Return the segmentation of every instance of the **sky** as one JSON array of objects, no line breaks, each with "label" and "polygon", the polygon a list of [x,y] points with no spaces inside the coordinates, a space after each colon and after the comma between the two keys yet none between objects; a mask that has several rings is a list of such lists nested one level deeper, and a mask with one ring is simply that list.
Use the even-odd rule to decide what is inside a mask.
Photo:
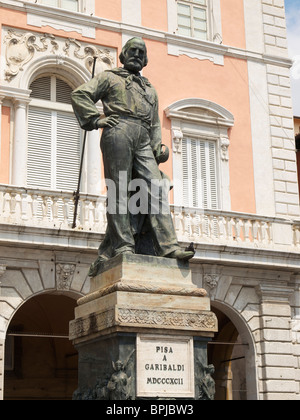
[{"label": "sky", "polygon": [[294,116],[300,116],[300,23],[300,0],[285,0],[287,31],[288,40],[289,56],[294,62],[291,72],[292,95],[293,97],[293,110]]}]

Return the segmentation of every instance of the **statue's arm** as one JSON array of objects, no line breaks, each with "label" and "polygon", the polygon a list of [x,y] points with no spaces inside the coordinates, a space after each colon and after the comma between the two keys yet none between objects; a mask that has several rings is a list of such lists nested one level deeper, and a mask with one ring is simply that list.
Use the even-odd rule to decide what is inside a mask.
[{"label": "statue's arm", "polygon": [[155,155],[160,154],[161,150],[162,139],[161,126],[158,109],[158,98],[156,98],[156,101],[154,105],[152,121],[151,132],[150,137],[151,135],[151,146],[153,151]]},{"label": "statue's arm", "polygon": [[107,91],[109,86],[109,82],[108,78],[107,73],[102,73],[95,77],[90,81],[84,84],[73,91],[71,97],[73,109],[76,116],[82,129],[89,131],[99,128],[98,122],[100,119],[100,114],[95,104],[103,97],[104,97]]}]

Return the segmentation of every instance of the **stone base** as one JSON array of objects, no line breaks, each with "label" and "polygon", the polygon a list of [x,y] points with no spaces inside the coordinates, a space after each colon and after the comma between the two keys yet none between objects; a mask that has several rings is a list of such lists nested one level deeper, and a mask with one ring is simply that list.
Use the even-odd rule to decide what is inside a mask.
[{"label": "stone base", "polygon": [[[191,272],[188,264],[169,259],[137,255],[121,255],[110,260],[99,275],[91,280],[91,290],[89,294],[78,301],[78,306],[75,311],[75,320],[70,322],[70,337],[79,352],[79,390],[76,398],[93,399],[137,399],[136,383],[139,379],[138,366],[144,366],[152,375],[145,374],[144,384],[140,388],[140,396],[150,396],[151,390],[155,393],[152,397],[172,396],[172,385],[183,382],[187,385],[188,371],[180,372],[180,369],[194,369],[200,359],[203,367],[206,363],[206,345],[217,330],[217,318],[210,310],[210,301],[205,290],[199,289],[192,283]],[[144,360],[142,354],[137,348],[137,343],[142,338],[155,336],[153,360]],[[180,350],[185,340],[193,344],[189,358],[198,357],[187,368],[187,362],[180,363]],[[196,381],[194,386],[186,387],[182,397],[195,396]],[[194,344],[197,336],[205,343],[200,355]],[[126,388],[117,389],[120,383],[127,383]],[[159,378],[154,380],[156,387],[151,387],[151,378]],[[165,370],[169,370],[169,375],[165,375]],[[163,354],[168,349],[170,354]],[[177,392],[175,397],[180,397]],[[159,354],[161,347],[163,352]]]}]

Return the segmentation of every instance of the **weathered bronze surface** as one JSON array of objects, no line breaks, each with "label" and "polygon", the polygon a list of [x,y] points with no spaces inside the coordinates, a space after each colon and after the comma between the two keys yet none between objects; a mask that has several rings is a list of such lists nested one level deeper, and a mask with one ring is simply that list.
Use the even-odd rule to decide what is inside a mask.
[{"label": "weathered bronze surface", "polygon": [[[141,76],[140,72],[148,63],[146,44],[139,38],[132,38],[124,47],[120,56],[120,60],[124,67],[103,72],[87,83],[81,86],[72,93],[72,102],[75,114],[82,128],[86,130],[103,129],[101,141],[101,148],[103,155],[105,178],[116,187],[112,191],[108,187],[108,199],[115,193],[114,211],[108,208],[107,215],[108,225],[106,235],[99,249],[99,257],[91,267],[90,276],[96,276],[105,260],[123,253],[138,253],[187,260],[194,256],[193,250],[182,251],[177,240],[170,212],[166,210],[166,194],[161,193],[154,193],[152,188],[153,182],[162,183],[165,176],[159,169],[158,164],[168,159],[168,150],[164,149],[161,139],[161,128],[158,111],[158,99],[156,91],[147,79]],[[133,179],[144,180],[145,191],[140,191],[139,200],[136,204],[141,206],[143,198],[147,199],[148,207],[146,212],[133,214],[128,205],[128,201],[132,196],[127,188],[124,195],[122,186],[128,187]],[[104,118],[101,117],[95,105],[100,99],[103,104]],[[159,211],[153,212],[151,208],[151,203],[156,200],[159,204]]]}]

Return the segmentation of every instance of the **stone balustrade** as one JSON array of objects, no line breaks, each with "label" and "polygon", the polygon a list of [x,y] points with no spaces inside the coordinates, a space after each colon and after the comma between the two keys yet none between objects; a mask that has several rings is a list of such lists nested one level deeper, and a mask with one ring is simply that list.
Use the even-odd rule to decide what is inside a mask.
[{"label": "stone balustrade", "polygon": [[[172,205],[171,210],[176,231],[179,241],[229,246],[238,246],[242,247],[293,250],[300,248],[300,221],[293,221],[289,219],[261,216],[252,214],[178,207]],[[28,226],[66,230],[72,230],[73,214],[74,209],[73,196],[71,192],[24,188],[0,184],[0,224]],[[106,197],[93,195],[81,194],[79,204],[76,231],[88,231],[96,233],[104,233],[106,228],[106,217],[105,213]]]},{"label": "stone balustrade", "polygon": [[[56,229],[71,229],[73,220],[74,206],[73,195],[71,192],[24,188],[21,188],[12,186],[0,185],[0,223],[13,224],[18,225],[44,227]],[[79,203],[76,229],[104,233],[106,226],[105,205],[106,201],[106,197],[81,194]]]}]

